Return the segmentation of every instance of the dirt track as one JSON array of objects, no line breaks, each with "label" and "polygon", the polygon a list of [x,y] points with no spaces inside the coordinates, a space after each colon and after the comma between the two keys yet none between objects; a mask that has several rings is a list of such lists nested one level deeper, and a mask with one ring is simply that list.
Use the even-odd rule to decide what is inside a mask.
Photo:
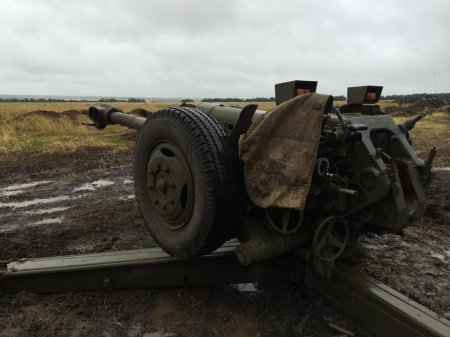
[{"label": "dirt track", "polygon": [[[53,295],[36,295],[24,292],[17,294],[3,294],[0,298],[0,336],[265,336],[334,336],[339,333],[329,327],[330,321],[359,335],[366,335],[357,326],[337,313],[320,298],[298,287],[282,288],[267,285],[238,288],[231,286],[104,292],[73,293]],[[147,231],[134,198],[132,176],[132,141],[129,150],[112,151],[101,148],[86,148],[70,153],[0,159],[0,259],[57,255],[151,247],[155,245]],[[361,240],[366,256],[364,271],[450,319],[450,246],[449,208],[450,171],[438,172],[429,194],[431,203],[426,216],[413,226],[405,230],[403,235],[364,236]]]}]

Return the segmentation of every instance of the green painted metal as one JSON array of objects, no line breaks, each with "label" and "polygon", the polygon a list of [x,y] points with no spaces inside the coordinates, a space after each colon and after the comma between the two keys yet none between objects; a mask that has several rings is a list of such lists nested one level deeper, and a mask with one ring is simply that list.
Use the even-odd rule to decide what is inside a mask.
[{"label": "green painted metal", "polygon": [[144,126],[146,119],[142,117],[126,114],[115,108],[105,105],[97,105],[89,108],[89,116],[93,123],[92,125],[99,129],[103,129],[109,124],[118,124],[123,125],[136,130],[140,130]]},{"label": "green painted metal", "polygon": [[194,193],[193,178],[186,159],[178,147],[170,141],[161,140],[150,153],[147,166],[147,190],[151,204],[162,224],[170,229],[175,230],[179,229],[185,225],[191,215],[193,207]]},{"label": "green painted metal", "polygon": [[285,273],[290,269],[285,267],[286,261],[271,262],[269,266],[261,263],[248,267],[243,266],[236,260],[235,251],[238,242],[229,242],[214,252],[201,258],[187,261],[180,261],[170,256],[159,248],[154,248],[78,255],[60,256],[46,258],[24,259],[6,264],[4,270],[0,271],[0,290],[6,292],[15,292],[25,290],[37,293],[48,293],[110,289],[120,289],[185,286],[240,283],[245,282],[285,282],[289,280]]},{"label": "green painted metal", "polygon": [[284,235],[276,232],[265,226],[265,212],[260,210],[255,210],[247,214],[241,214],[238,236],[243,243],[237,247],[236,253],[237,257],[241,264],[248,265],[260,261],[269,260],[275,256],[279,256],[284,254],[301,245],[307,241],[309,237],[308,233],[302,230],[290,235]]},{"label": "green painted metal", "polygon": [[450,322],[424,307],[387,286],[343,263],[338,263],[334,271],[333,279],[329,279],[322,277],[309,268],[306,274],[306,285],[322,295],[340,312],[353,319],[375,336],[392,337],[406,336],[411,337],[450,337]]},{"label": "green painted metal", "polygon": [[[226,135],[230,136],[233,132],[243,108],[238,107],[234,107],[219,103],[205,103],[203,102],[196,105],[196,108],[217,120],[217,121],[225,133]],[[252,120],[253,121],[264,114],[267,111],[259,110],[255,110]]]},{"label": "green painted metal", "polygon": [[356,87],[349,87],[347,90],[347,102],[351,105],[355,104],[359,105],[366,104],[373,104],[378,102],[381,97],[381,93],[383,88],[382,86],[360,86]]},{"label": "green painted metal", "polygon": [[348,223],[343,219],[338,217],[330,216],[321,223],[315,233],[313,239],[313,254],[319,259],[325,262],[330,262],[336,260],[344,251],[349,241],[349,235],[350,233]]},{"label": "green painted metal", "polygon": [[296,80],[282,83],[275,84],[275,88],[276,104],[278,105],[292,98],[301,94],[316,92],[318,81],[310,81]]}]

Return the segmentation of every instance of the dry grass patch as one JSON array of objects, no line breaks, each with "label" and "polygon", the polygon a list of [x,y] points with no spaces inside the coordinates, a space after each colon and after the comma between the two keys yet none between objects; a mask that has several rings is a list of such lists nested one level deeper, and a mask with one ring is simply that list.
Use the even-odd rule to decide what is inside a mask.
[{"label": "dry grass patch", "polygon": [[[124,147],[129,146],[129,141],[121,135],[130,131],[129,129],[118,125],[110,126],[103,132],[81,124],[89,121],[86,111],[90,106],[100,104],[96,102],[0,102],[0,156],[21,152],[48,153],[71,150],[86,146]],[[115,102],[111,105],[125,112],[129,112],[135,109],[144,109],[148,111],[156,111],[165,107],[180,105],[179,102],[161,102],[141,103]]]},{"label": "dry grass patch", "polygon": [[[87,111],[90,106],[100,104],[99,102],[24,102],[0,102],[0,121],[7,120],[28,112],[41,110],[45,111],[64,112],[62,111],[72,110]],[[113,102],[108,104],[117,108],[125,112],[129,112],[132,110],[139,108],[153,112],[166,107],[181,105],[180,102],[151,102],[145,103],[135,102],[137,103],[129,102]]]},{"label": "dry grass patch", "polygon": [[102,132],[67,118],[51,119],[40,116],[33,116],[26,119],[0,124],[0,155],[17,152],[55,152],[75,149],[81,146],[96,145],[110,146],[114,144],[122,145],[120,135],[126,128],[113,126],[106,132]]},{"label": "dry grass patch", "polygon": [[[410,133],[414,148],[420,158],[426,159],[430,150],[435,145],[438,151],[434,162],[434,166],[445,167],[450,167],[450,114],[443,112],[436,112],[427,116],[417,123],[415,128]],[[409,118],[402,117],[394,118],[399,124]]]}]

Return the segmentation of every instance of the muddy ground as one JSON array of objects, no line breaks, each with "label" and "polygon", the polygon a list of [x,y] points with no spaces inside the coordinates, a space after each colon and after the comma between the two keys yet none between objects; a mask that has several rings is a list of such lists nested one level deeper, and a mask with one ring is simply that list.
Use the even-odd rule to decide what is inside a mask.
[{"label": "muddy ground", "polygon": [[414,225],[403,230],[402,234],[386,234],[382,235],[368,234],[361,238],[361,243],[365,256],[363,270],[370,275],[383,282],[405,295],[450,320],[450,198],[449,194],[450,188],[450,170],[437,172],[437,176],[428,194],[430,203],[425,216],[417,221]]},{"label": "muddy ground", "polygon": [[[333,323],[360,335],[367,335],[349,320],[335,312],[322,298],[298,287],[280,287],[268,285],[227,286],[100,292],[68,293],[52,295],[39,295],[23,292],[16,294],[3,294],[0,298],[0,336],[241,336],[334,336],[340,333],[328,326]],[[132,173],[132,146],[130,142],[130,150],[110,152],[97,148],[84,149],[72,153],[25,157],[1,161],[2,173],[0,180],[0,259],[71,254],[151,247],[156,246],[147,231],[135,200]]]},{"label": "muddy ground", "polygon": [[[280,287],[269,285],[228,285],[207,287],[101,292],[67,293],[52,295],[38,295],[25,292],[0,295],[0,336],[205,336],[337,336],[342,334],[328,326],[333,323],[362,336],[368,335],[352,322],[334,311],[322,298],[298,286]],[[48,256],[151,247],[155,245],[146,228],[136,203],[132,178],[133,141],[129,141],[129,149],[116,151],[106,148],[91,147],[64,154],[23,155],[0,159],[0,259]],[[440,170],[429,192],[430,206],[425,217],[399,235],[367,235],[361,238],[365,259],[361,269],[443,316],[450,318],[450,240],[449,211],[450,171]]]}]

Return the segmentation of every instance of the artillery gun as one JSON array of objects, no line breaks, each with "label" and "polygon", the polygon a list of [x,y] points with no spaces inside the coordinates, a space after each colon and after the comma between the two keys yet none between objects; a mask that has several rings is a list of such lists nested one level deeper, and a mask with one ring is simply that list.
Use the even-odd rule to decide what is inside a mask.
[{"label": "artillery gun", "polygon": [[426,161],[419,159],[412,148],[409,132],[424,114],[399,125],[376,104],[380,99],[382,86],[349,87],[347,105],[333,108],[331,96],[316,94],[316,81],[293,81],[275,85],[277,107],[269,112],[258,110],[253,103],[242,108],[213,103],[202,103],[163,109],[146,118],[129,115],[109,106],[93,106],[88,110],[94,126],[101,129],[110,124],[120,124],[138,130],[134,169],[135,191],[140,208],[151,235],[164,251],[179,259],[190,259],[212,252],[229,239],[236,238],[241,242],[236,251],[238,259],[244,265],[271,258],[295,250],[313,265],[320,274],[330,277],[336,260],[351,255],[360,232],[399,232],[424,214],[426,206],[425,191],[433,178],[431,167],[436,150],[432,149]]}]

